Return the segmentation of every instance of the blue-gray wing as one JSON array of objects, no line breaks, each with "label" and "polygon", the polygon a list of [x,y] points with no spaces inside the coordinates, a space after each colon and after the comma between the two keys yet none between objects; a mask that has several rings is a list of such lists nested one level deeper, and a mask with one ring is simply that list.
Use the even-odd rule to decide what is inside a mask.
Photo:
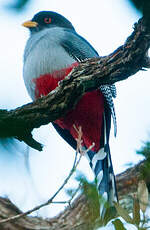
[{"label": "blue-gray wing", "polygon": [[95,49],[93,48],[91,44],[82,37],[75,32],[76,31],[71,31],[66,29],[65,31],[65,35],[62,39],[61,44],[62,46],[67,52],[72,57],[77,61],[79,62],[88,58],[96,57],[100,56],[99,55]]},{"label": "blue-gray wing", "polygon": [[[65,36],[62,38],[61,45],[69,54],[72,58],[79,62],[86,59],[94,57],[98,57],[99,55],[95,49],[93,48],[91,44],[82,37],[79,35],[74,31],[68,30],[66,28],[65,32]],[[100,85],[100,89],[103,94],[110,109],[113,120],[114,126],[114,133],[116,137],[117,128],[115,110],[113,101],[113,97],[116,97],[116,89],[115,85],[102,85],[101,87]]]}]

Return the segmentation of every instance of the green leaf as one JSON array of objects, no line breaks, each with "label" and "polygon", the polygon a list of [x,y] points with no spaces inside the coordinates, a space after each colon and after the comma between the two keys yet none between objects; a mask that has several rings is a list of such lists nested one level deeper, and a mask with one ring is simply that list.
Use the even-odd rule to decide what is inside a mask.
[{"label": "green leaf", "polygon": [[114,204],[119,215],[120,216],[128,223],[132,224],[135,222],[133,220],[129,215],[126,209],[122,208],[118,203],[114,202]]},{"label": "green leaf", "polygon": [[138,191],[137,191],[139,202],[140,208],[143,213],[145,213],[146,210],[148,206],[148,200],[149,196],[148,191],[146,184],[144,180],[140,180],[142,181],[139,181],[138,186]]},{"label": "green leaf", "polygon": [[107,224],[110,220],[114,219],[118,216],[117,213],[116,208],[111,206],[110,205],[110,204],[106,202],[104,205],[106,209],[104,216],[102,219],[104,227],[106,224],[107,226]]},{"label": "green leaf", "polygon": [[140,222],[140,208],[139,201],[136,196],[134,196],[133,203],[133,219],[135,224],[139,226]]},{"label": "green leaf", "polygon": [[13,1],[13,3],[7,6],[10,8],[16,10],[23,10],[25,7],[31,0],[17,0]]},{"label": "green leaf", "polygon": [[66,191],[65,191],[68,196],[72,197],[76,190],[74,189],[66,189]]},{"label": "green leaf", "polygon": [[113,226],[114,224],[115,230],[127,230],[124,226],[120,219],[116,219],[115,221],[112,221]]}]

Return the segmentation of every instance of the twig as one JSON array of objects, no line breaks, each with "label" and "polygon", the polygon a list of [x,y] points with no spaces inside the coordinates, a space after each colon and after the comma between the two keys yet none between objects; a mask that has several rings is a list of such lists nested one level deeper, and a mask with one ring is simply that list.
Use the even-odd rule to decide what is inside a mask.
[{"label": "twig", "polygon": [[70,207],[71,205],[71,203],[74,198],[80,189],[81,187],[81,183],[80,181],[79,185],[71,197],[67,202],[69,205]]},{"label": "twig", "polygon": [[0,221],[0,225],[1,224],[14,220],[16,220],[27,215],[31,214],[31,213],[40,209],[43,207],[44,207],[52,203],[53,201],[53,200],[63,188],[67,183],[68,181],[71,177],[75,171],[80,161],[82,156],[81,157],[81,154],[79,158],[77,162],[77,157],[78,153],[76,150],[75,158],[72,169],[71,170],[69,174],[66,179],[65,179],[63,183],[56,192],[49,200],[44,203],[33,208],[23,213],[16,215]]},{"label": "twig", "polygon": [[54,201],[50,203],[55,204],[66,204],[67,203],[68,205],[68,201]]},{"label": "twig", "polygon": [[[80,138],[79,142],[80,144],[78,147],[77,145],[77,149],[80,153],[82,158],[82,156],[83,156],[95,146],[95,143],[92,143],[91,147],[90,145],[89,148],[85,150],[81,149],[82,145],[81,147],[82,140],[82,136],[83,132],[82,134],[82,129],[80,125],[79,139]],[[81,187],[82,182],[80,182],[78,187],[75,191],[71,197],[68,201],[65,202],[68,203],[70,207],[72,201]]]},{"label": "twig", "polygon": [[[0,221],[0,225],[1,224],[14,220],[16,220],[27,215],[31,214],[31,213],[40,209],[43,207],[44,207],[52,203],[61,203],[63,204],[68,203],[70,205],[71,202],[75,196],[78,191],[80,187],[80,183],[79,186],[76,191],[73,195],[69,201],[61,201],[59,202],[53,201],[54,199],[58,194],[64,187],[67,183],[75,171],[80,162],[81,159],[84,154],[80,154],[80,156],[78,160],[77,161],[78,150],[78,148],[75,154],[75,157],[72,169],[71,169],[69,174],[67,178],[65,179],[63,183],[56,192],[49,200],[44,203],[33,208],[25,212],[8,218]],[[94,146],[94,142],[88,149],[84,151],[85,153],[90,150],[92,150],[90,149]],[[82,135],[79,137],[82,138]]]},{"label": "twig", "polygon": [[69,200],[63,201],[52,201],[51,204],[66,204],[70,205],[72,201],[76,195],[79,190],[80,190],[81,186],[81,182],[80,181],[79,185]]}]

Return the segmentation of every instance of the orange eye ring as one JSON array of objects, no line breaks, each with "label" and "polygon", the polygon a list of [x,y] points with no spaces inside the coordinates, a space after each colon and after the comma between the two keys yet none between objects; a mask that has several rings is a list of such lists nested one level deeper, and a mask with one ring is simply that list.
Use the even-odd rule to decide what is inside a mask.
[{"label": "orange eye ring", "polygon": [[50,19],[52,18],[44,18],[44,22],[47,24],[50,24],[52,20]]}]

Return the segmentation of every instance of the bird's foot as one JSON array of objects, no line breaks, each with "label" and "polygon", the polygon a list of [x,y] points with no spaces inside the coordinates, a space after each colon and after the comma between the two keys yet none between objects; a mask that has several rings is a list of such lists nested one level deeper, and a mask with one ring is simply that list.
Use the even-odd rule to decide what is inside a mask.
[{"label": "bird's foot", "polygon": [[84,151],[82,147],[83,140],[82,139],[83,134],[82,129],[82,127],[81,126],[77,127],[76,127],[75,123],[73,126],[76,131],[78,135],[77,139],[76,137],[77,145],[77,150],[76,151],[80,153],[82,155],[84,155]]}]

